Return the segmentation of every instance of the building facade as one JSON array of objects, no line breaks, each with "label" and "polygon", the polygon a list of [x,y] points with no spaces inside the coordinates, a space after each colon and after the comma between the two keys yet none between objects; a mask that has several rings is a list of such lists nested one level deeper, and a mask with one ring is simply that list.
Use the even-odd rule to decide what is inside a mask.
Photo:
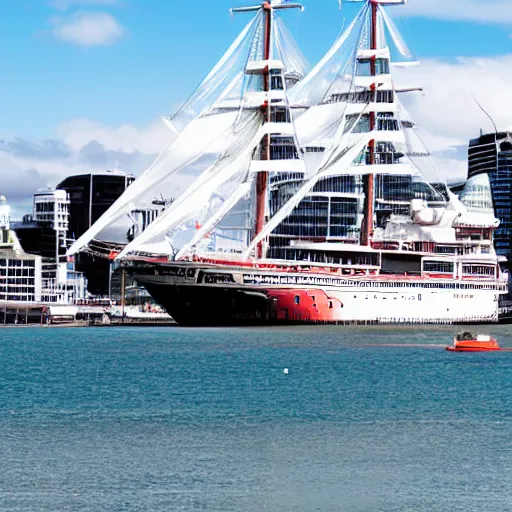
[{"label": "building facade", "polygon": [[42,257],[28,254],[24,252],[15,233],[11,230],[10,215],[10,209],[4,196],[0,196],[0,301],[11,302],[36,302],[41,300],[42,266]]},{"label": "building facade", "polygon": [[[55,187],[66,192],[69,198],[69,220],[68,235],[70,239],[76,240],[96,222],[99,218],[118,198],[135,179],[132,175],[119,171],[106,172],[102,173],[77,175],[67,177]],[[99,296],[105,296],[109,295],[111,277],[111,268],[110,261],[100,255],[82,253],[76,256],[75,266],[77,271],[83,272],[87,280],[87,289],[89,293]],[[110,233],[107,242],[127,243],[127,229],[120,229],[119,232]]]},{"label": "building facade", "polygon": [[497,254],[501,255],[506,257],[509,274],[509,294],[500,297],[500,315],[501,321],[512,322],[512,190],[512,130],[489,134],[482,134],[477,138],[470,141],[468,151],[468,179],[475,179],[484,174],[488,175],[492,193],[492,202],[496,217],[500,220],[500,225],[494,234],[494,243]]},{"label": "building facade", "polygon": [[134,181],[135,177],[120,171],[106,172],[102,173],[77,175],[67,177],[57,185],[56,189],[66,191],[69,197],[69,210],[70,214],[69,227],[69,234],[71,238],[77,239],[115,202],[130,184]]},{"label": "building facade", "polygon": [[45,190],[35,194],[33,198],[33,210],[31,215],[26,215],[21,222],[12,223],[11,226],[24,253],[38,258],[40,273],[38,277],[40,292],[31,300],[40,301],[47,304],[69,304],[85,298],[86,294],[86,281],[83,273],[76,270],[73,262],[66,262],[66,253],[68,241],[67,237],[69,222],[69,196],[64,190]]},{"label": "building facade", "polygon": [[470,179],[480,174],[488,174],[491,186],[493,204],[496,216],[500,221],[500,225],[495,233],[494,242],[497,253],[507,257],[510,266],[512,262],[512,132],[508,131],[494,134],[483,134],[479,137],[470,141],[468,152],[468,178]]}]

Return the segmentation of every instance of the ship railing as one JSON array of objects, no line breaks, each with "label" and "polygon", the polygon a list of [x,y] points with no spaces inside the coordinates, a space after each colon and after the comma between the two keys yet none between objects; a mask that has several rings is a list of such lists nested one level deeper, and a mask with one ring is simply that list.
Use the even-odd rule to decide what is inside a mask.
[{"label": "ship railing", "polygon": [[479,323],[485,321],[492,323],[497,323],[498,319],[498,312],[487,315],[464,315],[451,318],[440,318],[436,319],[421,317],[400,316],[388,317],[379,317],[374,321],[379,324],[400,325],[415,325],[419,324],[428,325],[442,325],[465,324]]}]

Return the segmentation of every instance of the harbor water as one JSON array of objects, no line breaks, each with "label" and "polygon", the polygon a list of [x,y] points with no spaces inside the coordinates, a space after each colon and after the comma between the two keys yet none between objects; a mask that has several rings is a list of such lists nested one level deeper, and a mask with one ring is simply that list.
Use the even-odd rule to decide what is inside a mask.
[{"label": "harbor water", "polygon": [[[448,353],[438,345],[450,344],[455,327],[373,327],[309,327],[261,329],[105,328],[10,328],[0,331],[0,511],[255,511],[446,512],[511,511],[512,503],[512,353]],[[512,329],[507,326],[488,326],[479,330],[496,336],[502,347],[512,347]]]}]

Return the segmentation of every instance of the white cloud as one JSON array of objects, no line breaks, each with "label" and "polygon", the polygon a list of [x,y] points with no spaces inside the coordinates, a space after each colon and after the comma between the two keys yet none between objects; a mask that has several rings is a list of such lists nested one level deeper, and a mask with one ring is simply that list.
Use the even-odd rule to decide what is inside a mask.
[{"label": "white cloud", "polygon": [[489,23],[512,23],[512,12],[510,0],[410,0],[408,6],[403,9],[403,14],[407,13],[410,15],[437,19],[460,20],[468,20]]},{"label": "white cloud", "polygon": [[127,124],[116,127],[111,127],[86,119],[76,119],[62,124],[57,129],[58,138],[62,140],[74,151],[79,151],[92,142],[99,142],[106,150],[133,153],[153,154],[161,152],[170,141],[170,131],[160,119],[141,130],[132,124]]},{"label": "white cloud", "polygon": [[512,104],[510,100],[512,87],[512,54],[498,57],[480,58],[458,58],[452,62],[433,60],[423,61],[419,67],[396,70],[395,77],[398,87],[402,84],[424,86],[425,94],[410,93],[400,96],[419,129],[428,148],[434,152],[442,152],[443,158],[438,160],[439,168],[453,168],[458,174],[465,172],[466,166],[464,160],[462,166],[453,162],[460,162],[464,156],[459,147],[467,145],[469,140],[479,136],[480,128],[486,132],[493,132],[494,128],[491,122],[475,103],[473,95],[494,120],[499,130],[505,130],[512,125]]},{"label": "white cloud", "polygon": [[126,35],[127,31],[113,16],[105,12],[84,12],[80,11],[68,16],[61,16],[52,18],[50,22],[53,26],[51,33],[57,40],[74,44],[85,47],[109,45],[114,43]]},{"label": "white cloud", "polygon": [[95,6],[93,7],[102,6],[114,6],[119,4],[121,0],[54,0],[50,3],[55,9],[64,11],[69,9],[73,7],[88,7]]},{"label": "white cloud", "polygon": [[0,138],[0,194],[6,195],[14,213],[14,217],[19,218],[30,210],[31,197],[38,189],[56,185],[66,176],[74,174],[101,172],[116,167],[136,175],[144,171],[167,146],[172,140],[172,132],[160,121],[143,128],[127,125],[116,128],[103,126],[98,123],[86,120],[77,120],[62,124],[58,129],[59,139],[42,141],[18,138],[12,139]]},{"label": "white cloud", "polygon": [[[438,167],[450,181],[462,179],[467,169],[465,147],[470,139],[478,136],[480,128],[491,133],[494,127],[473,101],[472,93],[495,120],[499,130],[504,130],[512,125],[511,85],[512,81],[512,55],[484,58],[459,58],[450,62],[432,59],[423,61],[420,67],[395,70],[396,85],[422,85],[425,90],[425,94],[409,93],[400,96],[416,124],[428,148],[437,155]],[[42,141],[19,139],[0,140],[0,193],[12,198],[11,204],[29,204],[30,195],[41,187],[56,183],[68,174],[101,171],[115,166],[137,175],[150,165],[172,140],[172,134],[160,120],[143,127],[127,124],[116,127],[85,119],[74,119],[58,126],[56,140]]]}]

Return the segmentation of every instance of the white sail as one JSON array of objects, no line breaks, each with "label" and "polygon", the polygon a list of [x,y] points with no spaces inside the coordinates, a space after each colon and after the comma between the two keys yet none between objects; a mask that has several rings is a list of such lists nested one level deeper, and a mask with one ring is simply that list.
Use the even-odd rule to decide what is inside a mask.
[{"label": "white sail", "polygon": [[309,65],[304,55],[300,49],[281,18],[275,15],[273,24],[274,46],[272,53],[272,57],[283,62],[285,67],[286,75],[293,77],[294,75],[298,79],[302,79],[307,73]]},{"label": "white sail", "polygon": [[[221,158],[193,182],[181,196],[176,200],[142,233],[129,244],[125,248],[118,258],[122,258],[135,251],[144,251],[145,245],[154,243],[166,236],[169,238],[169,233],[178,228],[185,223],[197,220],[200,213],[207,205],[210,198],[224,183],[232,181],[235,175],[240,174],[247,175],[251,154],[254,148],[261,138],[259,114],[254,113],[231,139],[229,146]],[[171,246],[166,253],[171,254]]]},{"label": "white sail", "polygon": [[381,8],[381,13],[383,21],[386,27],[389,32],[394,43],[396,47],[402,56],[409,58],[413,57],[412,56],[411,52],[404,41],[401,35],[394,22],[385,11]]},{"label": "white sail", "polygon": [[[231,112],[216,116],[200,118],[190,123],[185,129],[157,159],[115,202],[68,250],[68,256],[77,253],[108,226],[137,207],[145,204],[150,204],[152,199],[158,196],[161,191],[168,190],[172,184],[166,183],[179,172],[195,163],[208,152],[212,154],[220,153],[224,148],[226,143],[233,131],[233,126],[239,116],[239,112]],[[254,113],[249,112],[242,115],[242,119],[248,116],[252,117]]]},{"label": "white sail", "polygon": [[221,58],[203,79],[190,96],[170,118],[174,127],[179,131],[183,129],[186,124],[195,118],[207,112],[229,88],[232,97],[241,98],[244,89],[242,76],[239,72],[243,67],[249,57],[248,52],[252,52],[253,42],[261,37],[261,20],[260,16],[254,16],[249,22]]},{"label": "white sail", "polygon": [[364,17],[363,10],[353,21],[349,26],[340,36],[325,55],[313,68],[308,74],[294,89],[290,94],[290,102],[295,105],[300,105],[309,106],[321,103],[325,97],[334,80],[338,78],[342,70],[346,65],[346,57],[344,60],[343,55],[349,55],[353,53],[354,46],[359,40],[356,28]]},{"label": "white sail", "polygon": [[[249,62],[259,62],[262,58],[263,18],[260,11],[247,25],[221,59],[207,75],[181,109],[168,121],[179,135],[148,169],[139,177],[96,223],[70,247],[68,256],[78,252],[113,223],[126,224],[122,218],[135,209],[147,208],[154,200],[162,197],[168,201],[177,199],[200,174],[206,171],[219,155],[223,154],[233,133],[258,111],[262,101],[256,94],[251,101],[250,93],[258,90],[258,76],[245,75],[243,71]],[[294,48],[289,65],[292,73],[304,73],[305,61],[281,23],[275,32],[280,34],[280,47]]]},{"label": "white sail", "polygon": [[209,218],[205,224],[198,226],[197,231],[190,242],[183,247],[176,256],[177,261],[182,258],[195,248],[196,244],[203,240],[235,206],[239,201],[250,194],[253,183],[253,180],[246,180],[238,186],[222,205],[214,215]]},{"label": "white sail", "polygon": [[[377,12],[377,43],[369,49],[371,6],[369,1],[327,54],[303,81],[289,90],[284,82],[275,90],[255,94],[254,104],[273,105],[272,109],[283,109],[278,122],[271,117],[259,130],[258,114],[238,121],[238,132],[229,134],[229,141],[220,158],[191,183],[182,194],[150,227],[127,246],[120,257],[127,258],[136,253],[147,253],[162,240],[169,242],[166,252],[170,257],[185,257],[187,253],[207,246],[214,252],[219,250],[215,237],[222,236],[230,240],[226,249],[248,258],[263,242],[291,244],[294,239],[325,236],[316,234],[319,219],[328,208],[327,223],[347,216],[353,219],[348,224],[345,218],[342,230],[333,223],[330,237],[341,240],[359,238],[365,213],[363,209],[367,196],[365,181],[368,175],[374,182],[372,196],[378,224],[385,222],[386,215],[403,215],[415,204],[424,222],[439,223],[450,198],[442,181],[424,163],[432,161],[416,131],[414,124],[399,101],[391,75],[391,54],[385,39],[386,29],[401,54],[408,53],[395,26],[378,5]],[[255,228],[254,207],[249,208],[248,199],[256,200],[251,172],[262,173],[270,171],[266,200],[265,225],[251,240],[247,238]],[[246,75],[256,75],[266,69],[270,76],[286,75],[284,64],[274,61],[254,61],[246,66]],[[273,157],[259,158],[254,151],[267,139]],[[274,29],[275,57],[284,53],[278,32]],[[295,120],[293,106],[302,103],[311,107]],[[309,170],[305,175],[302,154],[318,154],[316,159],[304,159]],[[252,106],[249,90],[240,102]],[[228,105],[222,96],[217,105]],[[246,213],[233,213],[238,207]]]},{"label": "white sail", "polygon": [[[411,162],[407,153],[408,140],[400,124],[399,109],[389,72],[390,51],[385,47],[374,53],[389,64],[382,71],[372,92],[372,78],[365,75],[361,62],[373,56],[360,45],[367,37],[367,24],[370,10],[367,5],[322,60],[307,77],[286,95],[288,105],[295,99],[294,105],[301,103],[315,104],[297,120],[292,122],[296,129],[299,142],[306,150],[309,144],[321,154],[310,171],[311,178],[298,187],[292,197],[276,211],[267,213],[267,222],[262,232],[255,237],[244,252],[245,257],[277,228],[312,191],[324,179],[347,176],[353,179],[369,174],[376,176],[407,176],[412,181],[423,181],[421,173]],[[361,156],[371,140],[378,140],[381,146],[392,148],[393,154],[401,154],[404,161],[389,163],[384,155],[376,154],[376,161],[369,166]],[[379,87],[393,98],[379,106],[376,100],[377,91]],[[376,112],[375,128],[370,131],[364,128],[371,112]],[[283,160],[282,167],[292,169],[290,162]],[[186,251],[181,251],[178,255],[183,256]],[[381,26],[386,25],[381,17]],[[262,169],[267,165],[263,162]]]},{"label": "white sail", "polygon": [[[377,49],[369,49],[371,10],[371,4],[366,1],[358,16],[314,69],[290,94],[296,104],[312,100],[312,106],[295,122],[299,140],[306,150],[307,155],[320,155],[313,158],[307,158],[309,179],[304,184],[298,184],[295,192],[277,211],[273,212],[263,231],[253,240],[244,255],[248,257],[258,244],[270,237],[270,244],[282,247],[271,254],[284,254],[283,248],[297,239],[328,236],[353,242],[359,239],[364,214],[363,205],[366,200],[364,184],[365,176],[371,175],[375,183],[375,208],[404,213],[413,198],[420,198],[437,208],[447,204],[446,189],[438,190],[430,182],[442,182],[414,127],[398,100],[390,72],[391,55],[385,37],[386,30],[401,54],[408,55],[408,51],[395,26],[379,5],[377,12]],[[336,219],[342,211],[353,217],[352,224],[345,222],[343,229],[335,224],[332,216],[336,211]],[[327,230],[317,228],[325,222],[331,225]]]},{"label": "white sail", "polygon": [[353,146],[340,151],[330,162],[325,162],[320,168],[319,172],[302,185],[302,186],[265,226],[264,230],[258,235],[254,239],[243,255],[247,258],[259,243],[272,233],[285,218],[291,214],[301,201],[314,187],[322,178],[327,178],[340,174],[340,169],[342,169],[344,174],[358,154],[365,148],[369,141],[371,136],[367,134]]}]

